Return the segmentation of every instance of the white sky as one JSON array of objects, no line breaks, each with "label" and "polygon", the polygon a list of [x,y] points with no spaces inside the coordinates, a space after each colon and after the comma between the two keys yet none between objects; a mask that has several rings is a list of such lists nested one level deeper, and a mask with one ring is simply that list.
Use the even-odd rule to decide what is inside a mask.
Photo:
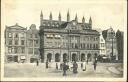
[{"label": "white sky", "polygon": [[[49,19],[49,17],[50,11],[51,11],[53,15],[53,19],[58,19],[58,15],[60,11],[61,13],[62,20],[66,20],[67,17],[66,17],[68,9],[69,9],[71,18],[71,20],[75,18],[76,12],[77,14],[79,23],[80,22],[81,22],[83,16],[85,17],[85,21],[88,22],[90,15],[92,18],[93,27],[94,29],[97,28],[106,29],[112,26],[114,30],[120,29],[121,31],[125,30],[127,25],[126,16],[126,0],[2,0],[2,17],[4,17],[0,20],[3,21],[3,25],[7,25],[8,26],[13,25],[16,23],[24,27],[30,27],[31,24],[36,24],[37,28],[39,27],[40,21],[40,14],[41,10],[42,10],[44,17],[44,19]],[[106,1],[108,2],[105,2]]]}]

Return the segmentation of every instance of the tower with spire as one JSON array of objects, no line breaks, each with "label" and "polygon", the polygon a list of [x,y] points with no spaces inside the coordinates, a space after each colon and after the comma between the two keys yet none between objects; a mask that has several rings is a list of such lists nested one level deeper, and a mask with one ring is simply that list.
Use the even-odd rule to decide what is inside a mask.
[{"label": "tower with spire", "polygon": [[78,19],[77,14],[76,12],[75,21],[79,22],[78,21]]},{"label": "tower with spire", "polygon": [[67,16],[67,22],[71,21],[70,20],[70,16],[69,11],[68,9]]},{"label": "tower with spire", "polygon": [[83,25],[85,23],[85,19],[83,15],[82,21]]},{"label": "tower with spire", "polygon": [[92,20],[90,16],[89,23],[91,29],[92,27]]},{"label": "tower with spire", "polygon": [[58,19],[60,23],[61,21],[61,13],[59,11],[59,14]]},{"label": "tower with spire", "polygon": [[50,12],[50,14],[49,19],[52,20],[52,12]]},{"label": "tower with spire", "polygon": [[43,24],[43,14],[41,10],[40,19],[40,26],[44,25]]}]

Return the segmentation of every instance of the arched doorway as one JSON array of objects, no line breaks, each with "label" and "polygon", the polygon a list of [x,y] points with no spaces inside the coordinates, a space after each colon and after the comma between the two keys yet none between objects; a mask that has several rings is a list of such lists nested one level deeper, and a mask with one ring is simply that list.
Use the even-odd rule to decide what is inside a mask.
[{"label": "arched doorway", "polygon": [[67,54],[65,52],[63,55],[63,62],[66,61],[67,61]]},{"label": "arched doorway", "polygon": [[96,57],[98,56],[96,52],[94,55],[94,58],[98,58]]},{"label": "arched doorway", "polygon": [[51,52],[50,54],[49,52],[47,55],[47,61],[51,62],[52,56]]},{"label": "arched doorway", "polygon": [[81,55],[81,60],[82,62],[85,61],[85,54],[83,52]]},{"label": "arched doorway", "polygon": [[61,54],[57,53],[55,55],[55,62],[59,62],[60,60],[60,55]]},{"label": "arched doorway", "polygon": [[72,61],[77,61],[77,56],[74,52],[72,55]]},{"label": "arched doorway", "polygon": [[91,54],[89,52],[87,55],[87,60],[90,61],[91,61]]}]

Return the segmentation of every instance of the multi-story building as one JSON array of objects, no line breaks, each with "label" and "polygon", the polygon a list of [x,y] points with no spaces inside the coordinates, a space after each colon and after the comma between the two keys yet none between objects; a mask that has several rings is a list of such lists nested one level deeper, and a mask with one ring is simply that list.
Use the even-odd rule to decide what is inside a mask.
[{"label": "multi-story building", "polygon": [[118,60],[118,56],[117,47],[117,43],[115,33],[115,31],[111,28],[107,30],[107,37],[105,41],[106,45],[106,53],[107,55],[110,59],[115,58],[117,60]]},{"label": "multi-story building", "polygon": [[106,56],[106,46],[105,41],[103,37],[102,32],[100,34],[100,55],[102,56]]},{"label": "multi-story building", "polygon": [[43,18],[43,14],[41,11],[40,20],[40,53],[42,61],[43,62],[50,61],[48,62],[55,61],[53,62],[68,61],[84,61],[88,60],[90,61],[94,58],[100,54],[99,51],[99,44],[100,40],[99,37],[100,35],[98,31],[92,29],[92,20],[90,16],[89,23],[87,23],[86,24],[85,19],[83,16],[82,21],[82,23],[80,23],[79,24],[78,19],[76,14],[75,20],[70,20],[70,14],[68,11],[67,16],[67,21],[62,21],[61,19],[61,15],[59,12],[58,20],[53,20],[52,17],[52,13],[50,13],[49,19],[45,19]]},{"label": "multi-story building", "polygon": [[21,26],[19,26],[16,22],[16,25],[10,26],[6,26],[5,33],[5,61],[8,62],[25,62],[27,57],[27,54],[24,53],[28,52],[25,50],[27,50],[26,47],[26,31],[27,29]]},{"label": "multi-story building", "polygon": [[28,60],[31,60],[28,62],[32,62],[31,63],[35,61],[40,58],[39,52],[40,42],[39,43],[40,39],[39,40],[40,36],[39,38],[39,32],[36,28],[36,25],[34,24],[32,24],[29,29],[28,31],[27,29],[27,39],[26,37],[27,41],[27,48]]}]

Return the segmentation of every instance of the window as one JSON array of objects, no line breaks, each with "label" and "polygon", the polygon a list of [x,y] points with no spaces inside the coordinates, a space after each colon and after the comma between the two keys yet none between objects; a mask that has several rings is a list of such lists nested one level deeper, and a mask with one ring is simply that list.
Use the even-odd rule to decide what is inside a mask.
[{"label": "window", "polygon": [[29,48],[28,54],[29,52],[29,54],[33,54],[33,48]]},{"label": "window", "polygon": [[15,40],[15,45],[18,45],[18,40]]},{"label": "window", "polygon": [[34,54],[38,54],[38,50],[39,52],[38,48],[35,48],[34,50]]},{"label": "window", "polygon": [[34,40],[34,46],[38,46],[38,40]]},{"label": "window", "polygon": [[33,46],[33,40],[29,40],[29,46]]},{"label": "window", "polygon": [[18,38],[19,37],[17,32],[15,35],[15,38]]},{"label": "window", "polygon": [[8,53],[12,53],[12,47],[8,47]]},{"label": "window", "polygon": [[12,37],[12,33],[8,33],[8,37],[11,38]]},{"label": "window", "polygon": [[23,47],[21,47],[21,53],[25,53],[25,48]]},{"label": "window", "polygon": [[18,53],[18,48],[16,47],[15,46],[14,51],[15,54]]},{"label": "window", "polygon": [[9,45],[12,45],[12,40],[9,40]]},{"label": "window", "polygon": [[26,41],[22,40],[21,41],[21,45],[24,45],[24,42]]}]

